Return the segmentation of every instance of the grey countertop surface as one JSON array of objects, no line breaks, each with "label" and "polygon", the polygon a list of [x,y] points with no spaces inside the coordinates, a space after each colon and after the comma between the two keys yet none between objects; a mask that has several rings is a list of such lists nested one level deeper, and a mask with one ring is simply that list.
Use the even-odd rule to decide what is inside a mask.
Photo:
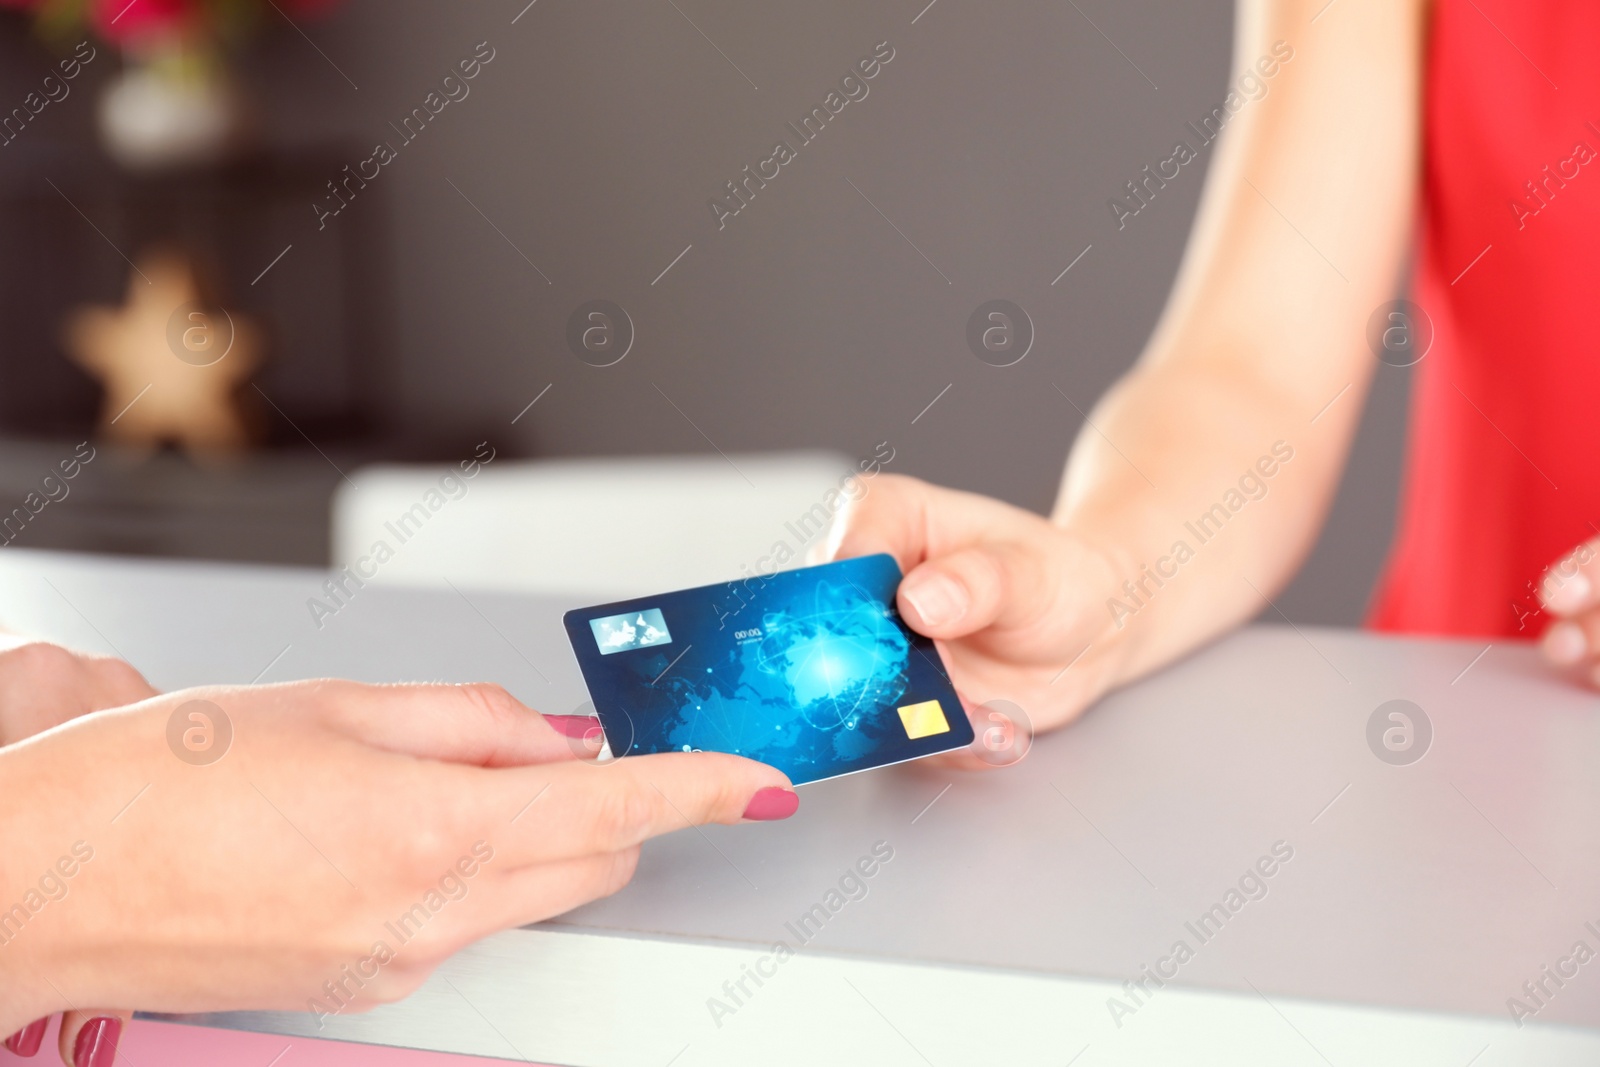
[{"label": "grey countertop surface", "polygon": [[[838,885],[843,872],[882,841],[894,854],[815,938],[818,949],[841,956],[1122,980],[1153,964],[1181,939],[1196,949],[1175,982],[1196,987],[1507,1019],[1507,1000],[1582,940],[1600,948],[1586,921],[1600,928],[1600,698],[1543,668],[1528,644],[1394,639],[1348,631],[1255,625],[1100,703],[1071,728],[1042,738],[1015,768],[963,775],[911,764],[803,787],[801,812],[788,822],[677,833],[647,846],[634,882],[615,896],[567,915],[547,929],[714,943],[768,945]],[[0,554],[0,624],[123,655],[160,687],[336,675],[366,680],[495,680],[538,709],[569,714],[587,699],[560,622],[569,602],[475,590],[406,590],[369,585],[319,627],[307,606],[325,576],[306,570],[76,557],[14,550]],[[1427,754],[1407,766],[1383,762],[1368,744],[1368,721],[1382,703],[1411,700],[1432,724]],[[1583,975],[1552,996],[1538,1019],[1600,1029],[1600,978]],[[1276,847],[1281,858],[1270,878],[1248,880],[1224,928],[1201,942],[1190,928]]]}]

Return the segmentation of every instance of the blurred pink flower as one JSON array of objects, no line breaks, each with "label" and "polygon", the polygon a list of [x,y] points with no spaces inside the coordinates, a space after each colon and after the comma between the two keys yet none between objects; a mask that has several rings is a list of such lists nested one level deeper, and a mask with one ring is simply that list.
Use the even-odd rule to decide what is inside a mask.
[{"label": "blurred pink flower", "polygon": [[[75,7],[104,41],[119,46],[155,41],[165,38],[203,38],[217,34],[216,15],[217,0],[82,0]],[[259,15],[266,20],[277,20],[273,8],[292,19],[320,17],[339,6],[341,0],[255,0]],[[0,13],[8,10],[26,14],[35,14],[48,5],[49,0],[0,0]]]},{"label": "blurred pink flower", "polygon": [[119,45],[178,33],[194,24],[198,15],[194,0],[92,0],[92,21],[97,32],[103,39]]}]

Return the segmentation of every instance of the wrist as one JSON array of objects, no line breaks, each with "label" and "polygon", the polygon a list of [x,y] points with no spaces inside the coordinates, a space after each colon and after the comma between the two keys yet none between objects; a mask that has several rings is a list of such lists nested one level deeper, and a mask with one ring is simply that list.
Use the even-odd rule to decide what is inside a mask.
[{"label": "wrist", "polygon": [[1137,560],[1121,541],[1086,522],[1057,522],[1063,536],[1059,554],[1063,560],[1060,581],[1076,590],[1084,599],[1080,601],[1083,620],[1075,638],[1076,646],[1066,652],[1074,657],[1087,646],[1086,659],[1093,657],[1098,677],[1095,696],[1128,682],[1138,674],[1132,667],[1140,631],[1123,607],[1127,602],[1126,584],[1135,580],[1140,572]]},{"label": "wrist", "polygon": [[52,962],[57,938],[66,919],[60,903],[65,885],[55,867],[57,859],[47,838],[51,838],[51,820],[40,815],[48,809],[37,802],[44,793],[35,786],[40,755],[37,746],[0,748],[0,778],[8,795],[35,798],[31,803],[7,805],[0,815],[0,1038],[36,1020],[71,1008],[58,987],[64,979]]}]

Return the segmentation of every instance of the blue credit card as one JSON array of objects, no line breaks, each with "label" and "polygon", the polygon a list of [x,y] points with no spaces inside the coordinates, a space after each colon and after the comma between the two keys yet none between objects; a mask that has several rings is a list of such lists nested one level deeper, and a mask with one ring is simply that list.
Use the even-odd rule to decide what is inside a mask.
[{"label": "blue credit card", "polygon": [[933,641],[908,629],[894,607],[901,574],[893,557],[882,554],[570,611],[563,619],[613,756],[695,750],[733,753],[774,766],[801,784],[965,747],[975,736]]}]

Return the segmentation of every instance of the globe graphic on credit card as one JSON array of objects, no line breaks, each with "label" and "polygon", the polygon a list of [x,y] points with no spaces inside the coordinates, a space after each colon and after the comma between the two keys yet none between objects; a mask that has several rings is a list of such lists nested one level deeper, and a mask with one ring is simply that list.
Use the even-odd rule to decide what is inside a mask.
[{"label": "globe graphic on credit card", "polygon": [[763,636],[755,656],[758,670],[781,679],[805,722],[818,729],[856,729],[862,718],[897,700],[906,687],[906,662],[909,646],[903,633],[878,605],[839,590],[819,590],[817,612],[800,615],[772,613],[763,620]]},{"label": "globe graphic on credit card", "polygon": [[[822,583],[763,612],[751,636],[728,650],[725,657],[701,669],[669,671],[654,688],[671,693],[677,708],[657,721],[653,730],[639,730],[634,743],[642,751],[710,749],[735,753],[809,775],[810,768],[829,768],[867,757],[888,739],[904,736],[895,707],[909,683],[910,640],[884,604],[849,583]],[[640,670],[660,672],[667,657],[661,653],[662,664],[642,663]]]}]

